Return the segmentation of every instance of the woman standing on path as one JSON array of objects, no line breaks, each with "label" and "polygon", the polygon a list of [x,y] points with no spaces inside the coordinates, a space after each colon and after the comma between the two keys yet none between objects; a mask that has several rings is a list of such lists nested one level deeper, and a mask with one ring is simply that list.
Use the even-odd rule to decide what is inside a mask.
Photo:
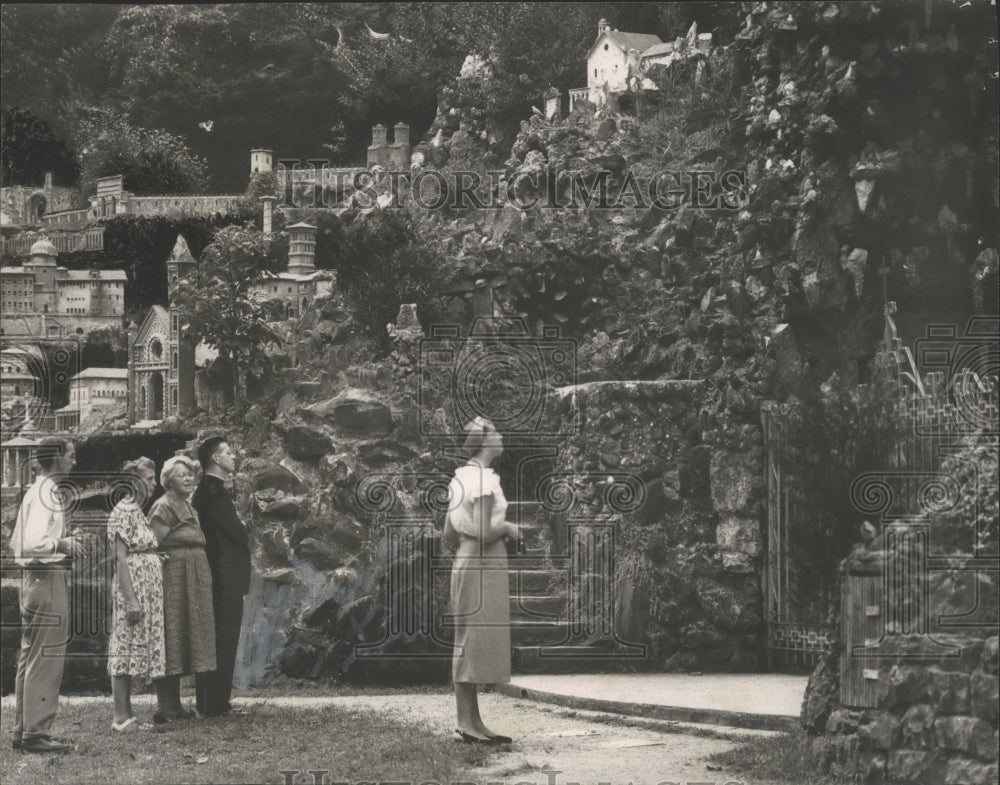
[{"label": "woman standing on path", "polygon": [[455,646],[453,664],[458,726],[456,733],[464,742],[509,743],[511,738],[496,734],[485,725],[480,715],[477,691],[477,684],[509,682],[511,677],[508,574],[507,553],[503,537],[518,537],[518,526],[505,522],[507,504],[498,477],[489,465],[503,452],[503,439],[490,421],[478,417],[466,426],[465,450],[472,455],[467,464],[457,469],[449,487],[449,511],[446,521],[445,536],[450,539],[459,538],[451,578],[451,595],[455,624]]},{"label": "woman standing on path", "polygon": [[147,682],[164,676],[164,626],[161,554],[157,553],[157,539],[140,507],[144,499],[149,497],[155,488],[155,466],[151,458],[141,457],[124,465],[122,471],[136,475],[137,483],[133,495],[119,502],[109,517],[107,532],[114,553],[115,567],[112,624],[108,653],[108,672],[111,677],[114,706],[113,730],[121,732],[141,728],[133,712],[131,702],[131,677],[137,677]]},{"label": "woman standing on path", "polygon": [[166,492],[152,507],[149,518],[160,548],[168,556],[163,565],[165,655],[164,676],[156,681],[158,709],[153,720],[162,723],[191,718],[192,714],[184,710],[180,702],[180,676],[216,670],[214,615],[211,576],[205,548],[206,540],[189,499],[194,488],[195,464],[183,455],[166,460],[161,473],[161,484]]}]

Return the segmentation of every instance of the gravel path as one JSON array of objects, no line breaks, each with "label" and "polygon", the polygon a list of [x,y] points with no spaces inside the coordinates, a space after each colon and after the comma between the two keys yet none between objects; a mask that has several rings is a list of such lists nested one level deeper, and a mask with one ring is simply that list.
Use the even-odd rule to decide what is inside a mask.
[{"label": "gravel path", "polygon": [[[481,712],[488,725],[496,731],[516,738],[513,744],[490,753],[485,766],[465,773],[467,783],[515,785],[601,785],[655,785],[677,783],[765,785],[741,780],[730,772],[709,770],[705,759],[711,754],[731,748],[738,742],[776,735],[769,731],[756,731],[629,718],[595,712],[573,710],[486,693],[480,697]],[[344,709],[383,712],[396,719],[423,724],[433,732],[450,735],[454,725],[454,701],[450,695],[423,695],[360,696],[317,698],[249,698],[238,702],[250,704],[336,706]]]}]

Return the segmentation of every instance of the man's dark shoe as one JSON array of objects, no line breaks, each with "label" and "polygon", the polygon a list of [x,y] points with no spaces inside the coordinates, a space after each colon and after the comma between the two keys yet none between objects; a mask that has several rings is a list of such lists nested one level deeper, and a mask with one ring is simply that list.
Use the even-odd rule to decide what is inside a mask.
[{"label": "man's dark shoe", "polygon": [[179,708],[172,711],[165,711],[157,709],[154,713],[153,718],[154,724],[160,725],[173,723],[174,722],[193,719],[195,714],[182,708]]},{"label": "man's dark shoe", "polygon": [[18,750],[22,749],[23,743],[21,735],[17,735],[12,737],[11,745],[13,749]]},{"label": "man's dark shoe", "polygon": [[198,711],[199,716],[206,718],[210,717],[233,716],[246,716],[251,713],[249,709],[242,707],[236,707],[230,704],[219,710],[214,710]]},{"label": "man's dark shoe", "polygon": [[57,742],[47,738],[33,738],[31,739],[23,739],[21,743],[21,749],[26,752],[39,753],[47,753],[64,752],[72,749],[72,744]]}]

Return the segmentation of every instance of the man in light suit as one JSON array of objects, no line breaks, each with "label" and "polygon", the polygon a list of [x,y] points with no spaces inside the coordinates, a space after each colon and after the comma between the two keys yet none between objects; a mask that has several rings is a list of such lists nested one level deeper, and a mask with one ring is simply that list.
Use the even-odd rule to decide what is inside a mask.
[{"label": "man in light suit", "polygon": [[16,708],[12,747],[26,752],[47,753],[68,751],[72,745],[53,740],[50,733],[56,714],[69,634],[69,570],[71,558],[79,553],[82,544],[75,538],[67,535],[63,504],[56,480],[75,466],[75,448],[72,442],[62,438],[49,436],[40,441],[35,456],[39,469],[37,479],[26,491],[20,507],[11,542],[15,562],[23,568],[20,595],[22,637],[15,684]]},{"label": "man in light suit", "polygon": [[250,546],[248,529],[238,514],[230,492],[226,487],[235,470],[235,455],[224,437],[207,438],[199,447],[198,456],[204,473],[191,501],[206,538],[206,550],[213,578],[213,593],[216,629],[216,649],[217,671],[196,675],[196,708],[201,716],[217,716],[234,711],[230,701],[233,677],[242,621],[244,598],[249,589],[250,573]]}]

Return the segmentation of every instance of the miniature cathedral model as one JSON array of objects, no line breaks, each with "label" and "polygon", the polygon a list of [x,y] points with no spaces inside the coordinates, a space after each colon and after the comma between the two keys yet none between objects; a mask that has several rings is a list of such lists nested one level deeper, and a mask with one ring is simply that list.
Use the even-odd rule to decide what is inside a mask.
[{"label": "miniature cathedral model", "polygon": [[[128,420],[130,425],[145,421],[158,421],[171,417],[193,413],[194,405],[195,342],[181,324],[179,315],[170,307],[153,305],[140,326],[129,324],[128,386],[130,393],[128,401]],[[197,264],[183,236],[179,235],[174,247],[166,262],[168,282],[171,288]]]}]

